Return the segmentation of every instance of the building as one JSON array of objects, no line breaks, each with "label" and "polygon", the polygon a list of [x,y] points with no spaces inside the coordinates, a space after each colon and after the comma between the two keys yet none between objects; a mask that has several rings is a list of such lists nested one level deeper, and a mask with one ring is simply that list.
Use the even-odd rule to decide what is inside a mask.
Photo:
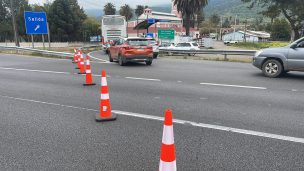
[{"label": "building", "polygon": [[245,40],[244,35],[246,38],[246,42],[264,42],[269,41],[269,40],[271,36],[269,33],[261,31],[251,31],[249,30],[245,32],[243,31],[239,31],[228,33],[223,36],[223,41],[233,41],[244,42]]},{"label": "building", "polygon": [[[183,21],[181,13],[178,12],[173,0],[172,1],[172,6],[171,13],[167,13],[154,11],[151,9],[147,8],[141,16],[139,16],[138,20],[131,21],[128,23],[128,27],[127,32],[128,32],[128,36],[133,37],[138,35],[141,36],[145,35],[147,33],[147,29],[143,29],[139,30],[133,29],[140,23],[152,18],[160,21],[155,24],[151,25],[148,29],[149,33],[154,33],[154,36],[157,37],[157,33],[159,29],[173,29],[175,30],[177,35],[185,35],[186,30],[183,26]],[[192,32],[192,35],[196,35],[198,33],[197,29],[191,29],[190,32]]]}]

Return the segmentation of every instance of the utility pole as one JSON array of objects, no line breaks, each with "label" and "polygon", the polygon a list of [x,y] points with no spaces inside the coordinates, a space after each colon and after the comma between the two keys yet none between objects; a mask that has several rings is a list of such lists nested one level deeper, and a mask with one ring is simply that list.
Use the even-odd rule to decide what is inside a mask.
[{"label": "utility pole", "polygon": [[247,25],[247,17],[245,23],[244,36],[244,41],[246,44],[246,39]]},{"label": "utility pole", "polygon": [[18,38],[20,36],[18,36],[16,24],[15,13],[13,6],[13,0],[10,0],[10,8],[12,16],[13,29],[14,33],[15,45],[19,47],[20,46]]}]

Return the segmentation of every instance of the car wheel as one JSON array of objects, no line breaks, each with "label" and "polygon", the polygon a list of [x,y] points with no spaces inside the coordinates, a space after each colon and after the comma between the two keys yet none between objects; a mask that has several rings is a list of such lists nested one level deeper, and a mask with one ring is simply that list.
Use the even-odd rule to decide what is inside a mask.
[{"label": "car wheel", "polygon": [[146,65],[150,66],[151,64],[152,66],[152,60],[150,61],[146,61]]},{"label": "car wheel", "polygon": [[120,66],[124,66],[125,64],[124,60],[123,62],[123,57],[119,55],[118,60],[118,62]]},{"label": "car wheel", "polygon": [[268,60],[263,64],[262,68],[263,74],[268,77],[275,78],[280,76],[283,72],[283,67],[281,63],[277,60]]},{"label": "car wheel", "polygon": [[108,53],[109,61],[112,62],[113,62],[113,58],[112,58],[110,53]]}]

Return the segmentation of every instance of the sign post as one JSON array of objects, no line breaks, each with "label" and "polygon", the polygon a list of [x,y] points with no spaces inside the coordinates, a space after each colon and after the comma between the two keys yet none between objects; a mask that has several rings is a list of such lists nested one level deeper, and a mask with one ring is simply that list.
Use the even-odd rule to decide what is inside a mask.
[{"label": "sign post", "polygon": [[26,34],[27,34],[31,35],[32,39],[32,46],[34,49],[34,40],[33,35],[38,34],[48,34],[49,31],[48,30],[47,20],[46,13],[44,12],[35,12],[25,11],[24,13],[24,17],[26,29]]}]

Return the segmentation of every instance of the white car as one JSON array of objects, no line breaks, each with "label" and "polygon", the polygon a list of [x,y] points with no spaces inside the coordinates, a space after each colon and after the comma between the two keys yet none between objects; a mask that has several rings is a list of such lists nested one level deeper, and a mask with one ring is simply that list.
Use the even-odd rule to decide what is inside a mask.
[{"label": "white car", "polygon": [[228,45],[231,44],[237,44],[238,42],[239,41],[230,40],[228,41],[224,41],[224,44]]},{"label": "white car", "polygon": [[200,50],[198,43],[192,42],[188,42],[184,43],[179,43],[175,46],[169,49],[176,50],[186,50],[184,51],[191,50]]},{"label": "white car", "polygon": [[[183,43],[179,43],[175,46],[171,46],[173,45],[167,47],[166,46],[164,50],[176,50],[180,51],[178,50],[183,51],[193,51],[200,50],[199,45],[197,43],[193,42],[187,42]],[[193,55],[194,57],[195,53],[191,53],[187,54],[190,56]],[[174,53],[170,52],[167,54],[171,55]]]},{"label": "white car", "polygon": [[152,44],[153,50],[153,58],[157,58],[157,57],[159,53],[159,46],[156,40],[155,39],[147,38],[148,41],[151,46]]}]

